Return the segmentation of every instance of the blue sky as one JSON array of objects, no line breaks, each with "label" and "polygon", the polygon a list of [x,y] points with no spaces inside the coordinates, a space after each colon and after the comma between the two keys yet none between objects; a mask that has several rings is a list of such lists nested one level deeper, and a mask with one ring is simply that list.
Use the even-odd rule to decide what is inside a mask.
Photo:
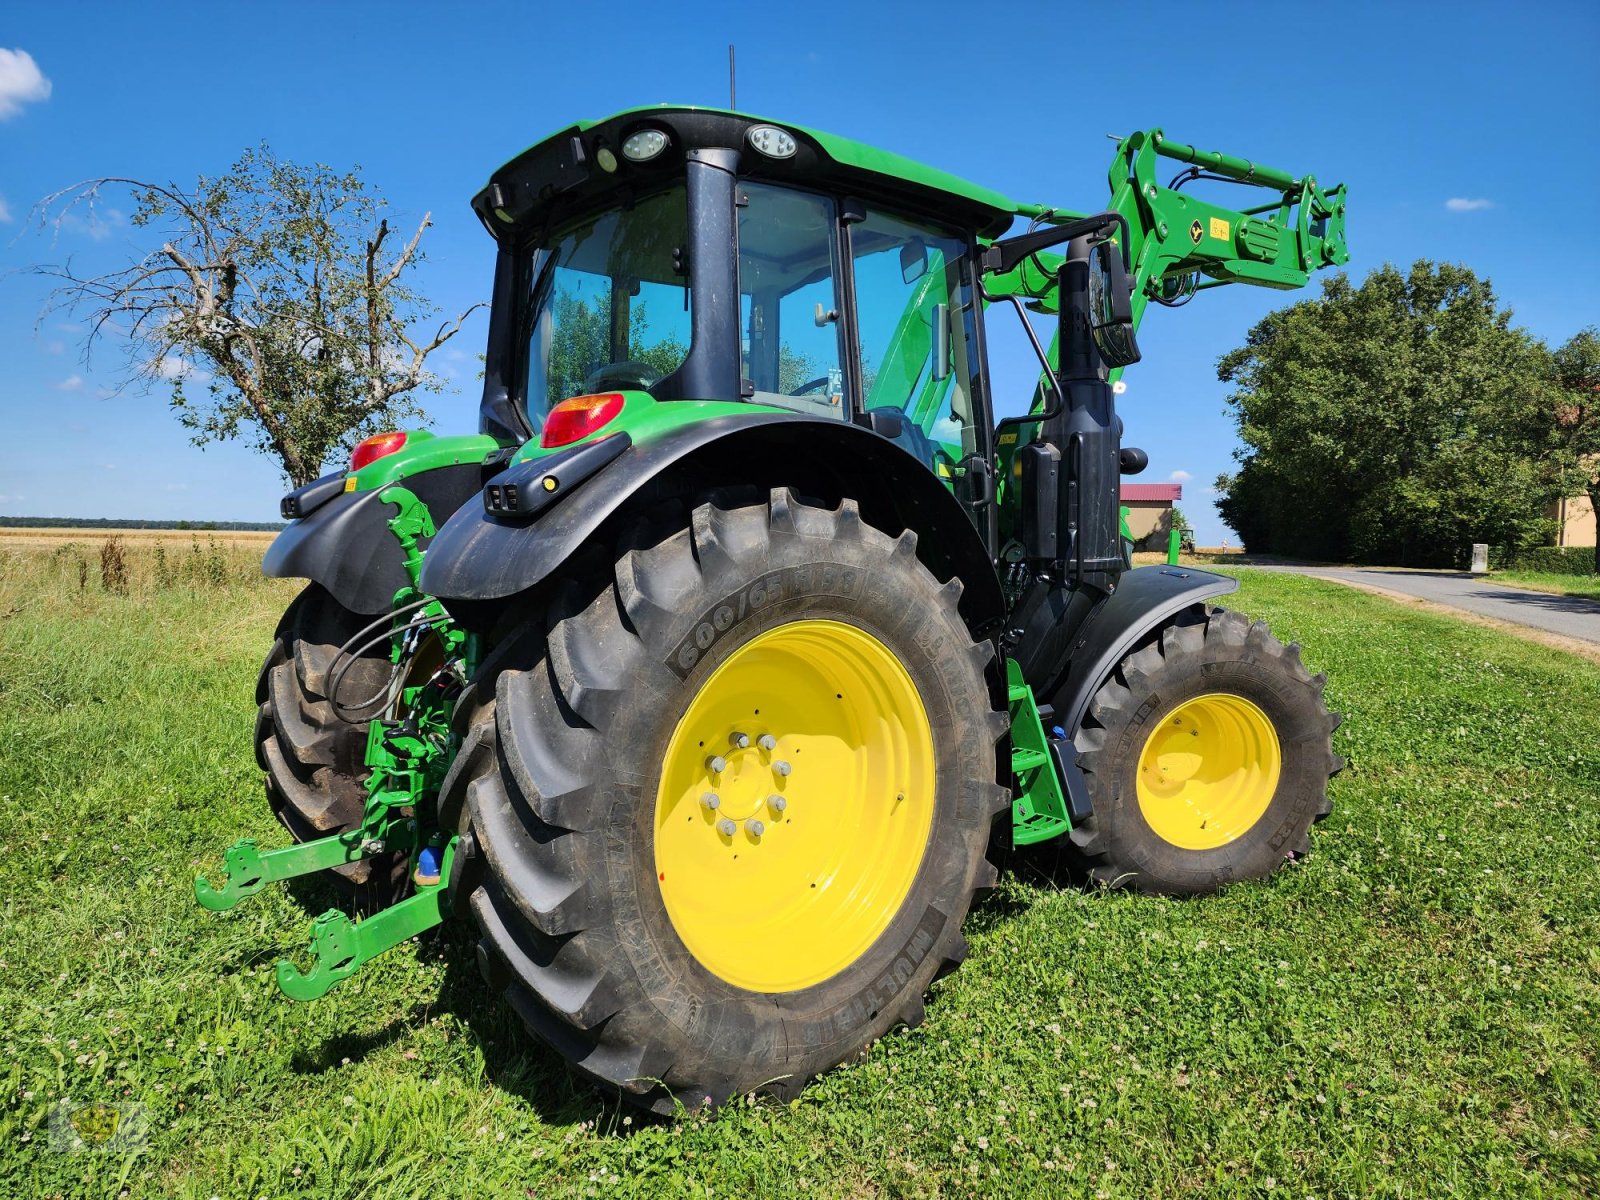
[{"label": "blue sky", "polygon": [[[54,243],[25,229],[33,201],[79,179],[112,174],[192,183],[265,138],[281,157],[361,166],[402,221],[433,212],[420,284],[443,309],[458,310],[487,295],[492,253],[466,202],[494,166],[562,124],[648,102],[727,103],[727,43],[738,44],[740,108],[844,134],[941,166],[1022,199],[1090,209],[1106,197],[1107,134],[1160,125],[1173,137],[1350,185],[1351,274],[1425,257],[1462,262],[1491,278],[1518,321],[1553,343],[1600,319],[1600,4],[1348,3],[1335,6],[1018,4],[992,9],[927,1],[843,6],[643,3],[471,6],[387,4],[65,4],[11,0],[0,23],[0,514],[273,520],[283,486],[274,465],[239,444],[193,449],[160,394],[107,397],[115,355],[80,361],[77,331],[38,317],[47,289],[24,268],[71,253],[85,266],[138,252],[138,231],[112,217],[100,228],[63,229]],[[1204,294],[1182,311],[1153,311],[1140,332],[1145,361],[1129,371],[1121,404],[1130,442],[1151,452],[1144,481],[1180,480],[1203,545],[1225,536],[1206,492],[1235,447],[1214,362],[1287,295],[1236,286]],[[480,315],[439,361],[456,390],[430,402],[436,430],[475,426],[474,358],[486,330]],[[1034,374],[1022,342],[993,315],[998,410],[1018,411]]]}]

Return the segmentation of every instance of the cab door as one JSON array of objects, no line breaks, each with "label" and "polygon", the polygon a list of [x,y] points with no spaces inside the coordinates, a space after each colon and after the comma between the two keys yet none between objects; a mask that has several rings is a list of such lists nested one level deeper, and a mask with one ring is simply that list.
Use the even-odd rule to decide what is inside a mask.
[{"label": "cab door", "polygon": [[902,431],[894,440],[919,459],[955,492],[992,549],[993,518],[989,407],[972,239],[915,220],[868,208],[862,218],[846,226],[854,307],[852,340],[864,412],[892,409],[903,415]]}]

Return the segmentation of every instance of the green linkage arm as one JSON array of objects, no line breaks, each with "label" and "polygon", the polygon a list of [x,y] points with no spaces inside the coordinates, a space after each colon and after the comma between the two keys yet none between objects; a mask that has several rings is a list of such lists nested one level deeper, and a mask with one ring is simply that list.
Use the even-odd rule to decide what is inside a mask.
[{"label": "green linkage arm", "polygon": [[[1111,208],[1128,220],[1135,320],[1137,327],[1152,299],[1182,290],[1198,276],[1197,289],[1240,283],[1283,289],[1305,287],[1313,271],[1349,261],[1345,234],[1346,186],[1323,189],[1312,176],[1299,177],[1239,158],[1171,141],[1158,128],[1121,138],[1110,169]],[[1157,175],[1159,157],[1185,163],[1238,183],[1262,188],[1272,199],[1236,210],[1160,184]],[[988,295],[1025,297],[1036,312],[1058,312],[1057,273],[1064,257],[1044,251],[1009,272],[984,280]],[[1084,214],[1026,204],[1017,213],[1050,224],[1066,223]]]}]

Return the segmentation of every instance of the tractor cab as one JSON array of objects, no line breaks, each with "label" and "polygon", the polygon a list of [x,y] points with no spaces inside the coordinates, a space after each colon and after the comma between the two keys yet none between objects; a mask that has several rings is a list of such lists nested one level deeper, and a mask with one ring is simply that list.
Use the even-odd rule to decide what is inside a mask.
[{"label": "tractor cab", "polygon": [[655,107],[556,133],[499,170],[474,204],[500,248],[484,418],[528,436],[537,433],[551,407],[572,396],[613,391],[642,391],[657,400],[733,401],[870,426],[895,441],[947,481],[960,474],[964,460],[988,455],[990,430],[976,286],[978,238],[1003,231],[1013,219],[1010,201],[964,181],[846,140],[727,112]]}]

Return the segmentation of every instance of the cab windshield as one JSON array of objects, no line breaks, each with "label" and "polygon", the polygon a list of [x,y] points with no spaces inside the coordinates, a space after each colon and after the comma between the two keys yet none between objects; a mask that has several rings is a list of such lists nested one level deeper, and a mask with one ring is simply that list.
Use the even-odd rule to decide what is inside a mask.
[{"label": "cab windshield", "polygon": [[527,349],[524,397],[531,422],[538,429],[551,406],[568,397],[609,390],[634,389],[652,392],[686,361],[691,343],[691,299],[687,260],[688,226],[685,189],[681,184],[555,231],[534,253],[527,276],[529,289],[521,337]]}]

